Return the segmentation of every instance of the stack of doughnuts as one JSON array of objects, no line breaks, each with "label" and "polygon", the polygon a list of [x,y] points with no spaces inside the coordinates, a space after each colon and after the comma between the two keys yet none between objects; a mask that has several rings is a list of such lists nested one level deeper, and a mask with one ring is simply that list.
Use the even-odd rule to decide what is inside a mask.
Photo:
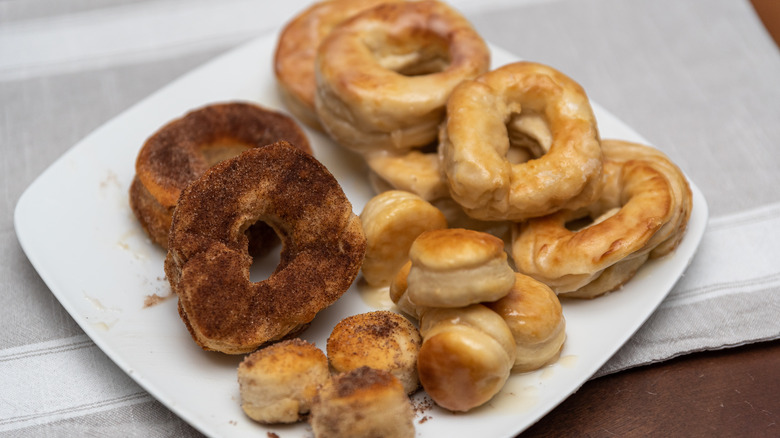
[{"label": "stack of doughnuts", "polygon": [[[362,156],[369,170],[368,179],[377,194],[360,214],[368,247],[362,275],[371,286],[390,286],[390,294],[399,309],[419,319],[423,340],[418,369],[423,386],[439,404],[454,410],[467,410],[486,401],[500,385],[465,395],[450,385],[442,391],[436,381],[445,381],[459,353],[472,357],[456,340],[489,333],[496,345],[515,345],[511,348],[496,348],[494,365],[509,362],[496,376],[536,369],[557,357],[566,336],[559,297],[593,298],[618,289],[649,259],[672,252],[684,234],[691,209],[691,194],[683,173],[662,153],[647,146],[602,139],[587,93],[576,81],[552,67],[534,62],[515,62],[490,70],[489,48],[467,20],[447,5],[436,0],[371,2],[359,11],[347,1],[332,0],[315,4],[295,18],[281,35],[275,59],[280,87],[289,102],[290,75],[277,68],[288,56],[293,30],[303,22],[328,21],[307,44],[305,75],[299,82],[308,86],[307,123],[317,126],[341,146]],[[512,255],[501,267],[476,265],[480,252],[470,232],[493,238],[496,253]],[[454,360],[446,365],[434,365],[436,356]],[[447,339],[434,355],[434,339]],[[453,321],[480,321],[456,328]],[[460,259],[456,246],[472,258]],[[289,104],[292,112],[304,100]]]}]

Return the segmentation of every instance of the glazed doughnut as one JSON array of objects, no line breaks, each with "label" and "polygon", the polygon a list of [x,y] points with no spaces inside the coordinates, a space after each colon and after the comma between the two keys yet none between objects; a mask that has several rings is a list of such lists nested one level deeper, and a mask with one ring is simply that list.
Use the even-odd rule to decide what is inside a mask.
[{"label": "glazed doughnut", "polygon": [[282,98],[288,109],[298,118],[311,127],[321,129],[315,109],[314,98],[316,91],[314,67],[317,49],[323,38],[337,25],[348,18],[374,6],[400,0],[331,0],[314,3],[294,17],[282,30],[274,53],[274,71]]},{"label": "glazed doughnut", "polygon": [[415,392],[419,386],[419,382],[416,365],[421,339],[418,329],[406,318],[397,313],[386,311],[374,311],[355,315],[343,319],[334,327],[327,341],[327,357],[332,368],[339,373],[353,370],[365,366],[389,372],[399,380],[408,394]]},{"label": "glazed doughnut", "polygon": [[362,267],[363,278],[372,286],[388,286],[394,275],[408,259],[409,249],[416,238],[425,231],[446,228],[447,224],[443,214],[429,203],[414,194],[393,189],[375,196],[365,205],[360,217],[367,243],[366,255]]},{"label": "glazed doughnut", "polygon": [[414,415],[411,403],[400,382],[388,372],[367,367],[361,367],[354,370],[334,376],[329,384],[321,388],[311,409],[310,422],[315,438],[357,438],[372,437],[395,438],[411,438],[415,436]]},{"label": "glazed doughnut", "polygon": [[423,343],[418,356],[418,370],[421,383],[426,392],[438,405],[453,411],[467,411],[483,404],[491,399],[505,384],[515,360],[515,341],[505,320],[495,312],[480,304],[475,304],[467,307],[455,309],[428,309],[422,313],[420,321],[420,331],[423,337]]},{"label": "glazed doughnut", "polygon": [[438,126],[444,117],[445,103],[453,88],[462,80],[475,77],[489,68],[490,56],[487,45],[466,19],[444,3],[436,1],[415,1],[384,4],[365,11],[338,25],[321,43],[315,63],[317,90],[315,97],[316,112],[326,132],[338,143],[353,151],[366,152],[381,150],[403,151],[432,143],[437,137]]},{"label": "glazed doughnut", "polygon": [[[260,147],[281,140],[288,141],[303,151],[311,153],[308,139],[295,121],[283,114],[250,103],[232,102],[209,105],[190,112],[179,118],[168,123],[147,139],[139,152],[136,162],[136,174],[130,189],[130,205],[136,217],[153,241],[166,248],[173,210],[181,192],[190,183],[199,177],[210,167],[220,161],[234,156],[251,147]],[[252,229],[253,236],[250,240],[253,248],[267,246],[264,242],[273,242],[277,240],[274,232],[266,224],[258,223]]]},{"label": "glazed doughnut", "polygon": [[253,420],[266,424],[298,422],[308,412],[320,386],[326,384],[330,378],[327,358],[323,352],[311,343],[296,338],[278,342],[246,356],[238,367],[238,379],[243,411]]},{"label": "glazed doughnut", "polygon": [[411,266],[411,261],[407,261],[399,270],[390,285],[389,290],[389,296],[391,300],[401,311],[419,320],[422,314],[426,309],[425,307],[416,305],[409,300],[408,293],[408,277]]},{"label": "glazed doughnut", "polygon": [[522,274],[516,273],[515,283],[508,295],[493,303],[485,303],[485,305],[500,315],[507,323],[512,333],[516,347],[516,356],[512,372],[525,372],[535,370],[557,359],[566,338],[565,321],[559,299],[551,289],[542,283]]},{"label": "glazed doughnut", "polygon": [[449,197],[449,191],[441,171],[438,154],[435,150],[431,152],[423,150],[414,149],[409,151],[396,153],[385,151],[374,152],[363,156],[370,170],[369,179],[376,193],[392,189],[405,191],[416,194],[428,202]]},{"label": "glazed doughnut", "polygon": [[[687,225],[692,205],[691,192],[685,176],[663,153],[651,147],[622,141],[606,140],[601,143],[604,151],[604,171],[600,198],[587,208],[574,211],[564,210],[554,214],[515,225],[512,249],[513,259],[518,270],[547,284],[561,296],[591,298],[614,290],[630,279],[647,258],[659,257],[670,252],[680,243]],[[576,224],[584,218],[593,222],[576,230]]]},{"label": "glazed doughnut", "polygon": [[[575,209],[589,204],[597,198],[602,165],[602,155],[597,124],[589,101],[582,87],[559,71],[544,65],[528,62],[516,62],[486,73],[473,80],[464,81],[454,90],[447,103],[447,119],[440,132],[440,151],[442,166],[451,195],[472,217],[484,220],[504,220],[519,221],[548,214],[563,208]],[[534,144],[531,155],[539,157],[525,162],[515,162],[507,156],[513,145],[527,149]]]},{"label": "glazed doughnut", "polygon": [[503,241],[489,234],[465,229],[443,229],[424,232],[414,240],[409,251],[411,266],[407,280],[409,301],[418,306],[451,308],[462,307],[475,303],[498,300],[507,294],[515,282],[514,272],[508,263]]},{"label": "glazed doughnut", "polygon": [[[318,160],[285,142],[279,142],[260,148],[249,149],[238,156],[215,165],[183,191],[174,211],[165,266],[165,272],[173,290],[178,295],[180,315],[196,343],[205,349],[234,354],[250,352],[267,342],[280,339],[309,323],[319,311],[332,304],[345,292],[357,276],[365,251],[365,240],[359,218],[352,212],[352,206],[336,180]],[[283,241],[279,264],[269,278],[258,282],[251,282],[248,273],[253,260],[247,252],[246,228],[259,220],[267,222]]]}]

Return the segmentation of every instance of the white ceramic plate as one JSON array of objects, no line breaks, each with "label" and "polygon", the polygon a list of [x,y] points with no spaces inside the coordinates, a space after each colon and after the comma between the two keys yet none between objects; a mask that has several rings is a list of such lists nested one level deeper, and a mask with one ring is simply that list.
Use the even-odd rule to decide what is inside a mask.
[{"label": "white ceramic plate", "polygon": [[[249,420],[240,410],[236,368],[241,358],[206,352],[195,345],[177,313],[175,298],[148,307],[144,305],[147,296],[170,294],[163,270],[164,251],[150,243],[128,207],[128,189],[134,174],[134,160],[145,139],[168,121],[205,104],[233,100],[245,100],[284,110],[277,94],[271,68],[276,36],[268,36],[251,42],[180,78],[96,130],[56,161],[23,193],[15,212],[15,227],[22,247],[44,281],[78,324],[113,361],[162,403],[199,430],[210,436],[255,437],[266,429],[284,437],[312,436],[307,424],[265,428]],[[691,260],[705,228],[707,209],[702,193],[692,183],[694,206],[687,235],[674,254],[647,264],[623,290],[592,301],[565,302],[568,338],[558,362],[539,371],[511,377],[502,393],[486,405],[467,414],[452,414],[431,406],[421,411],[415,423],[419,437],[457,436],[510,437],[526,429],[580,387],[632,336],[668,293]],[[357,214],[372,195],[362,162],[317,133],[309,131],[315,155],[339,179]],[[360,290],[355,284],[335,305],[319,314],[303,337],[323,348],[331,329],[342,317],[383,307],[379,299]],[[643,142],[640,136],[604,110],[594,105],[602,136]],[[495,67],[518,59],[493,47]],[[275,266],[273,257],[257,268],[260,273]],[[414,398],[419,407],[427,404],[422,392]]]}]

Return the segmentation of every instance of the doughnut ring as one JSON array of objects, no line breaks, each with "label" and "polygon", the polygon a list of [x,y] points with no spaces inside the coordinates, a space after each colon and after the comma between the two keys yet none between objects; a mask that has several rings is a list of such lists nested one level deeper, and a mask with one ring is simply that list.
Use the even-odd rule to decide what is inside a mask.
[{"label": "doughnut ring", "polygon": [[415,1],[383,4],[355,16],[336,27],[321,43],[315,65],[316,88],[315,109],[325,130],[336,142],[349,149],[360,153],[381,150],[403,151],[432,143],[437,137],[438,126],[443,119],[446,101],[453,88],[462,80],[475,77],[489,69],[490,54],[486,43],[466,19],[444,3],[436,1]]},{"label": "doughnut ring", "polygon": [[[562,210],[551,215],[516,224],[513,230],[512,253],[517,270],[549,285],[561,297],[592,298],[616,289],[629,280],[647,259],[663,256],[676,248],[683,236],[689,219],[692,205],[691,191],[684,175],[663,153],[651,147],[617,140],[605,140],[602,144],[604,152],[604,171],[600,198],[587,208],[575,210]],[[576,230],[582,220],[593,222]]]},{"label": "doughnut ring", "polygon": [[[200,177],[207,169],[220,161],[234,156],[251,147],[260,147],[281,140],[288,141],[304,152],[312,153],[307,137],[294,120],[286,115],[242,101],[209,105],[190,112],[179,118],[168,123],[147,139],[139,152],[136,162],[136,175],[131,185],[129,196],[132,210],[144,229],[154,242],[166,249],[173,211],[180,194],[188,184]],[[250,231],[253,236],[250,240],[254,255],[277,240],[274,231],[259,222]]]},{"label": "doughnut ring", "polygon": [[[596,120],[587,96],[580,85],[551,67],[531,62],[516,62],[463,82],[454,90],[447,103],[447,118],[441,129],[439,150],[442,166],[451,195],[474,218],[485,220],[506,220],[519,221],[548,214],[563,208],[575,209],[587,205],[597,198],[602,164],[602,156]],[[511,147],[522,142],[525,149],[534,144],[534,159],[524,162],[514,162],[508,157]]]},{"label": "doughnut ring", "polygon": [[[165,266],[165,272],[173,291],[178,296],[179,313],[195,342],[203,348],[233,354],[250,352],[267,342],[280,339],[306,326],[319,311],[332,304],[347,290],[358,274],[366,246],[361,224],[337,181],[319,161],[285,142],[278,142],[261,148],[252,148],[233,158],[217,164],[184,190],[174,211]],[[264,221],[274,229],[282,241],[280,263],[268,279],[257,282],[250,281],[249,274],[252,258],[247,252],[246,228],[258,221]]]},{"label": "doughnut ring", "polygon": [[337,25],[348,18],[374,6],[400,0],[330,0],[315,3],[294,17],[284,28],[279,37],[274,56],[274,71],[283,101],[292,114],[312,128],[322,129],[316,114],[314,100],[316,86],[314,67],[317,49],[323,38]]}]

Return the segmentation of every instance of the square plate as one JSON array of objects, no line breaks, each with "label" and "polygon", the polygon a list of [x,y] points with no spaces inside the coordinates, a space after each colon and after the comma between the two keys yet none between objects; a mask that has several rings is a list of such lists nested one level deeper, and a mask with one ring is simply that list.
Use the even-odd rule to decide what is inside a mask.
[{"label": "square plate", "polygon": [[[90,338],[125,372],[168,408],[199,430],[210,436],[254,437],[267,430],[284,437],[312,436],[307,423],[269,428],[252,422],[241,410],[236,368],[242,357],[203,351],[195,345],[178,315],[175,298],[146,307],[147,296],[169,296],[170,289],[163,271],[164,251],[152,244],[136,221],[128,205],[128,189],[133,177],[136,156],[145,139],[167,122],[195,108],[215,102],[242,100],[285,111],[278,95],[271,67],[277,35],[271,35],[252,41],[183,76],[103,125],[69,150],[32,183],[19,200],[15,212],[15,228],[22,248],[48,287]],[[693,208],[687,234],[674,254],[647,263],[621,291],[590,301],[565,301],[564,306],[568,337],[559,361],[538,371],[511,376],[503,391],[487,404],[466,414],[454,414],[432,406],[423,410],[415,422],[419,437],[472,436],[510,437],[525,430],[579,388],[633,335],[669,292],[690,262],[703,234],[707,219],[707,205],[699,189],[692,182]],[[358,214],[372,195],[363,162],[319,133],[307,129],[316,157],[337,177]],[[323,348],[333,326],[345,316],[377,309],[385,304],[359,289],[356,283],[335,305],[320,313],[302,337]],[[602,136],[646,143],[637,133],[594,103]],[[492,46],[494,67],[518,60],[516,56]],[[414,397],[418,406],[427,405],[422,391]]]}]

